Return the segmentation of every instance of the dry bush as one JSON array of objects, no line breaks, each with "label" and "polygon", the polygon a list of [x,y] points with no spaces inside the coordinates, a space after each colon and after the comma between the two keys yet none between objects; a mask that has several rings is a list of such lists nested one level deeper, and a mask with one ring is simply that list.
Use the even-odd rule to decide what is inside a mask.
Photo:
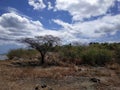
[{"label": "dry bush", "polygon": [[120,70],[120,65],[117,63],[109,63],[111,64],[107,64],[106,67],[112,70]]}]

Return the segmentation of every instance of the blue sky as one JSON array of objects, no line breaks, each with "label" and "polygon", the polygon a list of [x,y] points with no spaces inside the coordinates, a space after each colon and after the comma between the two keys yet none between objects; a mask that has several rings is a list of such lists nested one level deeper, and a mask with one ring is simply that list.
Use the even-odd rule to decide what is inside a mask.
[{"label": "blue sky", "polygon": [[60,37],[63,41],[63,43],[75,42],[77,41],[82,43],[97,42],[120,42],[120,0],[0,0],[0,53],[5,53],[10,49],[21,47],[21,44],[20,44],[14,40],[26,37],[32,37],[42,35],[51,35]]}]

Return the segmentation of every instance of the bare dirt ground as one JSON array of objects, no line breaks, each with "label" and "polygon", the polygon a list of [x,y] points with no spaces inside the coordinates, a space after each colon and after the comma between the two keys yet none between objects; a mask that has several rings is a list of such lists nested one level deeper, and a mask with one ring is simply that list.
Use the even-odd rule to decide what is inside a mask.
[{"label": "bare dirt ground", "polygon": [[[65,67],[61,66],[49,66],[45,67],[33,65],[36,63],[32,62],[29,62],[26,64],[22,61],[14,61],[10,60],[12,61],[0,61],[0,90],[120,90],[120,65],[116,64],[107,65],[106,67],[99,67],[83,66],[77,66],[73,65]],[[29,65],[27,64],[29,63]]]}]

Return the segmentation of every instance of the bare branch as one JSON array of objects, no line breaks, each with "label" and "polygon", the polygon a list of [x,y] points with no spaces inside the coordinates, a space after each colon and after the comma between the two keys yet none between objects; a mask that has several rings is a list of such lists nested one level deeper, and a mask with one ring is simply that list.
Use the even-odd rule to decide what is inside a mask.
[{"label": "bare branch", "polygon": [[44,58],[46,53],[55,46],[60,44],[60,38],[52,36],[53,35],[47,35],[43,36],[37,36],[33,38],[25,38],[21,40],[22,43],[26,43],[31,47],[39,51],[41,55],[42,59],[42,65],[44,62]]}]

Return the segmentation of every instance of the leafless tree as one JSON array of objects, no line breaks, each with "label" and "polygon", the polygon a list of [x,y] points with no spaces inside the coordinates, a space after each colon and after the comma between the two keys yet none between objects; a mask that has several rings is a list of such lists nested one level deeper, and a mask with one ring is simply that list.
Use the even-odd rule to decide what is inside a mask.
[{"label": "leafless tree", "polygon": [[44,61],[46,53],[57,45],[61,44],[60,43],[60,38],[52,36],[53,35],[46,35],[44,36],[37,36],[33,38],[25,38],[21,40],[23,43],[26,43],[31,47],[35,49],[40,52],[41,56],[41,64],[44,64],[46,62]]}]

